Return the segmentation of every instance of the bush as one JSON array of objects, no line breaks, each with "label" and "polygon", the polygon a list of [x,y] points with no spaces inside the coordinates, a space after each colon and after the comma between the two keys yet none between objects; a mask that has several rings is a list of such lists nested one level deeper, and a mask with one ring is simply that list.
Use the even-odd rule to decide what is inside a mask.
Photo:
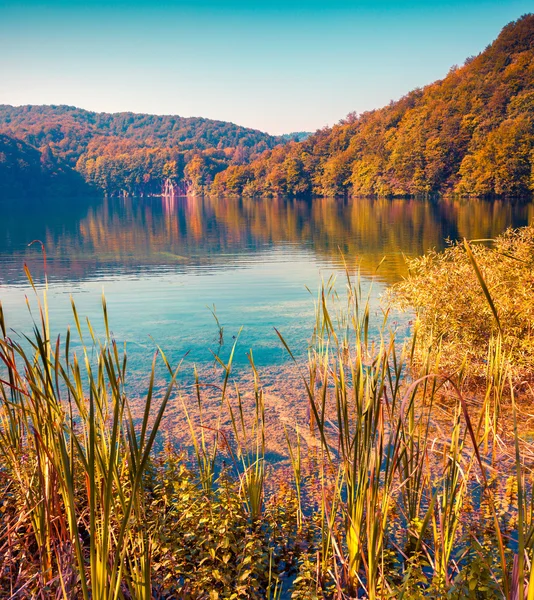
[{"label": "bush", "polygon": [[[499,332],[499,327],[464,244],[455,243],[442,252],[432,251],[421,257],[409,261],[410,276],[393,288],[392,293],[395,302],[404,308],[414,307],[418,318],[418,340],[421,350],[441,341],[442,365],[451,370],[459,370],[467,359],[470,373],[484,375],[490,342]],[[487,245],[471,243],[470,247],[495,307],[501,327],[503,349],[509,356],[515,376],[530,376],[534,371],[534,225],[515,230],[510,229]]]}]

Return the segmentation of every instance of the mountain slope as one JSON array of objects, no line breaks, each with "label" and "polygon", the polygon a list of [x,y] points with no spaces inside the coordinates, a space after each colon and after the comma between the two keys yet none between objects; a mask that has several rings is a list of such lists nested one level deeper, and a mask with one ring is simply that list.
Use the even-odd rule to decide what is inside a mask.
[{"label": "mountain slope", "polygon": [[383,108],[358,115],[352,114],[335,126],[321,130],[304,141],[273,149],[248,165],[231,167],[215,177],[214,190],[220,192],[271,195],[321,194],[404,195],[435,193],[456,193],[478,196],[492,194],[514,196],[527,193],[534,189],[534,15],[530,14],[506,26],[496,40],[478,56],[468,59],[462,67],[453,67],[444,79],[412,92]]},{"label": "mountain slope", "polygon": [[[242,164],[283,142],[282,138],[225,122],[207,119],[127,113],[98,113],[67,106],[20,106],[0,105],[0,132],[19,138],[38,148],[49,147],[55,156],[66,161],[82,173],[87,181],[100,187],[109,193],[160,193],[164,185],[177,185],[184,182],[187,186],[200,187],[212,181],[214,174],[230,165]],[[196,162],[188,172],[184,167],[194,158]]]},{"label": "mountain slope", "polygon": [[39,198],[57,195],[68,196],[86,194],[91,191],[80,175],[54,157],[48,146],[42,152],[22,141],[0,133],[0,199],[11,198]]},{"label": "mountain slope", "polygon": [[68,160],[73,166],[91,141],[98,137],[106,137],[132,140],[139,144],[148,146],[171,147],[183,150],[204,150],[208,148],[227,149],[241,145],[248,148],[267,149],[279,144],[281,139],[259,131],[238,126],[228,122],[193,117],[188,118],[171,115],[161,115],[139,114],[127,112],[119,113],[98,113],[64,105],[56,106],[31,105],[14,107],[9,105],[0,105],[0,131],[17,137],[37,147],[49,144],[55,155]]}]

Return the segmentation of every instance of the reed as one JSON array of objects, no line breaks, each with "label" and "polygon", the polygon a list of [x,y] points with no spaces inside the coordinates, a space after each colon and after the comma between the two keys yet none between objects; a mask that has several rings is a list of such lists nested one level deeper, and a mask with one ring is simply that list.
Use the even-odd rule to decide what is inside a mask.
[{"label": "reed", "polygon": [[[136,431],[124,387],[127,359],[110,336],[106,305],[103,299],[103,312],[106,335],[104,344],[96,339],[91,324],[87,322],[91,344],[86,346],[75,306],[71,305],[81,348],[80,356],[73,350],[70,330],[62,347],[60,336],[52,345],[47,314],[45,287],[43,303],[38,302],[39,322],[34,324],[33,338],[26,337],[23,344],[9,338],[2,312],[0,322],[3,338],[0,342],[0,358],[5,367],[6,377],[1,386],[2,394],[1,426],[3,465],[13,477],[12,483],[23,502],[39,552],[41,587],[53,579],[54,559],[60,551],[71,553],[75,558],[81,596],[86,599],[110,600],[122,597],[121,585],[125,582],[135,598],[151,598],[149,536],[143,526],[144,510],[143,479],[148,468],[157,430],[173,388],[178,369],[174,373],[155,416],[152,431],[148,429],[153,393],[155,358],[153,364],[140,433]],[[64,597],[71,597],[72,591],[60,571],[56,573]]]},{"label": "reed", "polygon": [[[517,380],[506,319],[471,246],[463,246],[495,328],[486,341],[484,384],[473,388],[466,360],[454,371],[448,358],[443,365],[444,337],[431,335],[419,319],[409,340],[399,340],[387,310],[374,315],[358,274],[346,277],[344,289],[331,278],[319,290],[307,362],[296,358],[281,333],[279,338],[302,379],[302,401],[309,405],[309,423],[282,423],[272,431],[267,416],[269,402],[251,351],[249,357],[252,384],[245,394],[232,373],[237,339],[224,363],[219,351],[213,360],[221,382],[209,388],[219,390],[216,420],[208,418],[200,375],[194,371],[195,405],[181,402],[190,434],[189,448],[176,449],[170,437],[163,451],[153,451],[168,403],[181,397],[175,381],[181,365],[173,367],[159,348],[152,359],[142,411],[135,411],[127,394],[128,357],[110,333],[107,305],[102,299],[103,338],[100,342],[90,321],[83,325],[73,303],[74,334],[52,338],[45,290],[34,285],[36,310],[32,335],[12,337],[0,305],[0,511],[1,595],[8,598],[73,598],[107,600],[166,598],[365,598],[369,599],[470,598],[534,599],[534,543],[533,448],[528,439],[528,404],[534,397],[531,387]],[[288,449],[286,466],[270,469],[265,456],[272,435],[282,436]],[[158,360],[168,373],[165,389],[157,392],[155,383]]]}]

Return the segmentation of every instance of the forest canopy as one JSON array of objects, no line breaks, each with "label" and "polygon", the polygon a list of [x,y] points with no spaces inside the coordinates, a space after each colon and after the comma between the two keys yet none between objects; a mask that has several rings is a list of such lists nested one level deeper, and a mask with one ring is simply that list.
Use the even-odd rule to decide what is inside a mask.
[{"label": "forest canopy", "polygon": [[[69,106],[19,106],[0,105],[0,130],[58,158],[81,173],[87,182],[111,194],[161,194],[166,185],[197,189],[211,183],[215,174],[230,165],[244,164],[286,140],[259,131],[238,126],[231,123],[201,118],[187,118],[169,115],[164,116],[128,113],[96,113]],[[293,134],[289,139],[297,139],[300,134]],[[191,162],[190,169],[184,168]]]},{"label": "forest canopy", "polygon": [[333,127],[320,130],[302,142],[274,148],[246,165],[233,165],[215,177],[214,188],[216,192],[255,195],[294,195],[313,194],[329,196],[346,194],[388,196],[453,193],[469,196],[499,195],[518,196],[534,191],[534,15],[529,14],[507,25],[495,41],[476,57],[470,57],[462,67],[452,67],[444,79],[412,92],[383,108],[358,115],[353,113]]},{"label": "forest canopy", "polygon": [[401,196],[440,194],[516,197],[534,192],[534,15],[529,14],[506,26],[495,41],[476,57],[468,58],[461,67],[453,66],[445,78],[412,92],[385,107],[361,114],[351,113],[332,128],[324,128],[311,135],[301,132],[275,137],[259,131],[209,119],[127,113],[98,113],[67,106],[0,106],[0,133],[16,137],[81,174],[86,183],[111,195],[153,195],[169,193],[198,193],[260,195],[264,196],[343,195]]},{"label": "forest canopy", "polygon": [[70,196],[90,193],[90,188],[79,174],[54,156],[51,151],[47,148],[41,152],[35,148],[19,140],[6,135],[0,134],[0,198],[45,198],[54,195],[63,195]]}]

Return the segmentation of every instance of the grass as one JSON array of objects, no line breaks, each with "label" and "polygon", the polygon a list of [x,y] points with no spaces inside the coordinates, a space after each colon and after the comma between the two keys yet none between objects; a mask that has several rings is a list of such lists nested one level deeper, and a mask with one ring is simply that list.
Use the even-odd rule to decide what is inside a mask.
[{"label": "grass", "polygon": [[[521,328],[510,322],[484,254],[506,250],[498,241],[495,250],[456,246],[451,252],[463,254],[458,269],[473,278],[467,293],[476,293],[489,333],[476,338],[433,336],[423,318],[417,322],[412,339],[400,344],[386,310],[377,336],[370,336],[369,298],[363,297],[358,276],[347,278],[343,295],[330,280],[318,291],[316,317],[307,364],[293,359],[301,380],[302,400],[310,407],[307,426],[280,423],[279,432],[270,432],[265,418],[266,398],[251,352],[252,408],[232,376],[233,350],[227,363],[215,357],[220,370],[219,415],[229,416],[229,431],[204,419],[204,387],[195,373],[196,409],[185,408],[192,448],[189,454],[168,438],[163,450],[155,452],[155,443],[167,403],[181,396],[175,379],[181,365],[171,366],[160,350],[153,358],[142,414],[134,414],[126,389],[128,357],[111,336],[105,299],[102,306],[105,336],[100,342],[89,322],[83,331],[74,305],[75,332],[52,339],[47,313],[46,287],[38,305],[33,333],[19,342],[11,334],[0,309],[0,554],[0,596],[7,598],[123,599],[220,598],[360,598],[377,599],[462,598],[534,599],[534,502],[532,480],[534,449],[526,439],[532,390],[516,378],[527,363],[511,339]],[[287,441],[287,467],[272,468],[266,460],[266,438],[281,433]],[[169,372],[166,392],[156,399],[154,379],[158,360]],[[484,375],[473,389],[469,378],[475,357],[485,357]],[[524,242],[524,232],[515,232],[504,239]],[[458,354],[454,370],[450,354],[452,341]],[[280,341],[293,356],[282,335]]]},{"label": "grass", "polygon": [[455,372],[463,367],[473,378],[485,376],[488,343],[499,334],[503,351],[510,355],[510,366],[516,379],[531,378],[534,368],[534,226],[513,230],[512,228],[494,240],[478,240],[467,246],[456,242],[443,252],[430,252],[421,257],[408,261],[410,276],[393,288],[393,298],[403,307],[415,307],[421,322],[419,337],[423,350],[432,346],[440,347],[442,368]]}]

